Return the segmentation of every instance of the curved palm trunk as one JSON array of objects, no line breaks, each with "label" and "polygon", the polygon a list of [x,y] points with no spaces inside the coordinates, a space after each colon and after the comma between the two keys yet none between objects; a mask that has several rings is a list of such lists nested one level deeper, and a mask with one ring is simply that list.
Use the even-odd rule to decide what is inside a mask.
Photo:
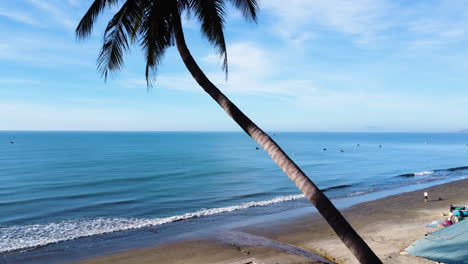
[{"label": "curved palm trunk", "polygon": [[199,67],[192,56],[186,45],[182,27],[180,19],[176,19],[175,32],[176,45],[183,61],[193,77],[197,82],[227,113],[233,120],[269,154],[274,161],[305,195],[305,196],[319,211],[343,242],[361,263],[370,264],[377,264],[382,263],[379,259],[363,240],[355,231],[327,197],[322,192],[271,138],[233,104],[206,76]]}]

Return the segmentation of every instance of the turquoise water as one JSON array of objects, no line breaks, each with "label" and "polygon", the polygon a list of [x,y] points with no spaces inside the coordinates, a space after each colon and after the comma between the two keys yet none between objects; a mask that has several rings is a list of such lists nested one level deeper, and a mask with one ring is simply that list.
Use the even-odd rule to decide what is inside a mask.
[{"label": "turquoise water", "polygon": [[[0,254],[9,254],[63,241],[97,236],[118,231],[156,226],[176,225],[179,220],[196,219],[201,221],[235,212],[241,213],[254,208],[263,215],[281,208],[308,206],[293,183],[285,176],[264,151],[256,150],[257,144],[243,133],[199,132],[0,132]],[[340,199],[412,185],[462,179],[468,175],[468,145],[468,133],[427,134],[407,133],[280,133],[272,136],[329,197]]]}]

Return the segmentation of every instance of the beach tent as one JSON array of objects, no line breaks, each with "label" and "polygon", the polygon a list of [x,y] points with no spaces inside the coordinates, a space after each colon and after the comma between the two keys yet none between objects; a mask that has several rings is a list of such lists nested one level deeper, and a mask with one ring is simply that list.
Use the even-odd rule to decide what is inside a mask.
[{"label": "beach tent", "polygon": [[468,264],[468,219],[466,219],[448,227],[433,232],[418,240],[406,249],[409,254],[444,263],[451,264]]}]

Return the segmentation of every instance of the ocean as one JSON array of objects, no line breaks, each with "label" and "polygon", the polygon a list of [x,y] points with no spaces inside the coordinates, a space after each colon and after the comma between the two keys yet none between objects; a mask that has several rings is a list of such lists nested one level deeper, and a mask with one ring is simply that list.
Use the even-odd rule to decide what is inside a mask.
[{"label": "ocean", "polygon": [[[26,263],[25,259],[42,256],[50,263],[82,257],[79,249],[92,247],[91,255],[153,243],[177,233],[203,229],[215,223],[222,223],[259,216],[285,214],[291,209],[311,207],[296,187],[262,149],[256,150],[257,144],[242,132],[34,132],[2,131],[0,137],[0,263]],[[308,133],[277,132],[269,134],[326,194],[335,201],[344,201],[404,190],[411,190],[465,178],[468,174],[468,133]],[[122,237],[127,241],[129,236],[140,242],[123,246]],[[111,240],[121,246],[108,246]]]}]

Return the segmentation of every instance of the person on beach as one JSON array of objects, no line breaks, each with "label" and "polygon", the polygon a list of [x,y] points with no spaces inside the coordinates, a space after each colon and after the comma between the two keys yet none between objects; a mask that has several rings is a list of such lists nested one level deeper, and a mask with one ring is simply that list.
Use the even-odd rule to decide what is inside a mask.
[{"label": "person on beach", "polygon": [[424,201],[427,202],[428,198],[428,193],[426,192],[424,192]]}]

